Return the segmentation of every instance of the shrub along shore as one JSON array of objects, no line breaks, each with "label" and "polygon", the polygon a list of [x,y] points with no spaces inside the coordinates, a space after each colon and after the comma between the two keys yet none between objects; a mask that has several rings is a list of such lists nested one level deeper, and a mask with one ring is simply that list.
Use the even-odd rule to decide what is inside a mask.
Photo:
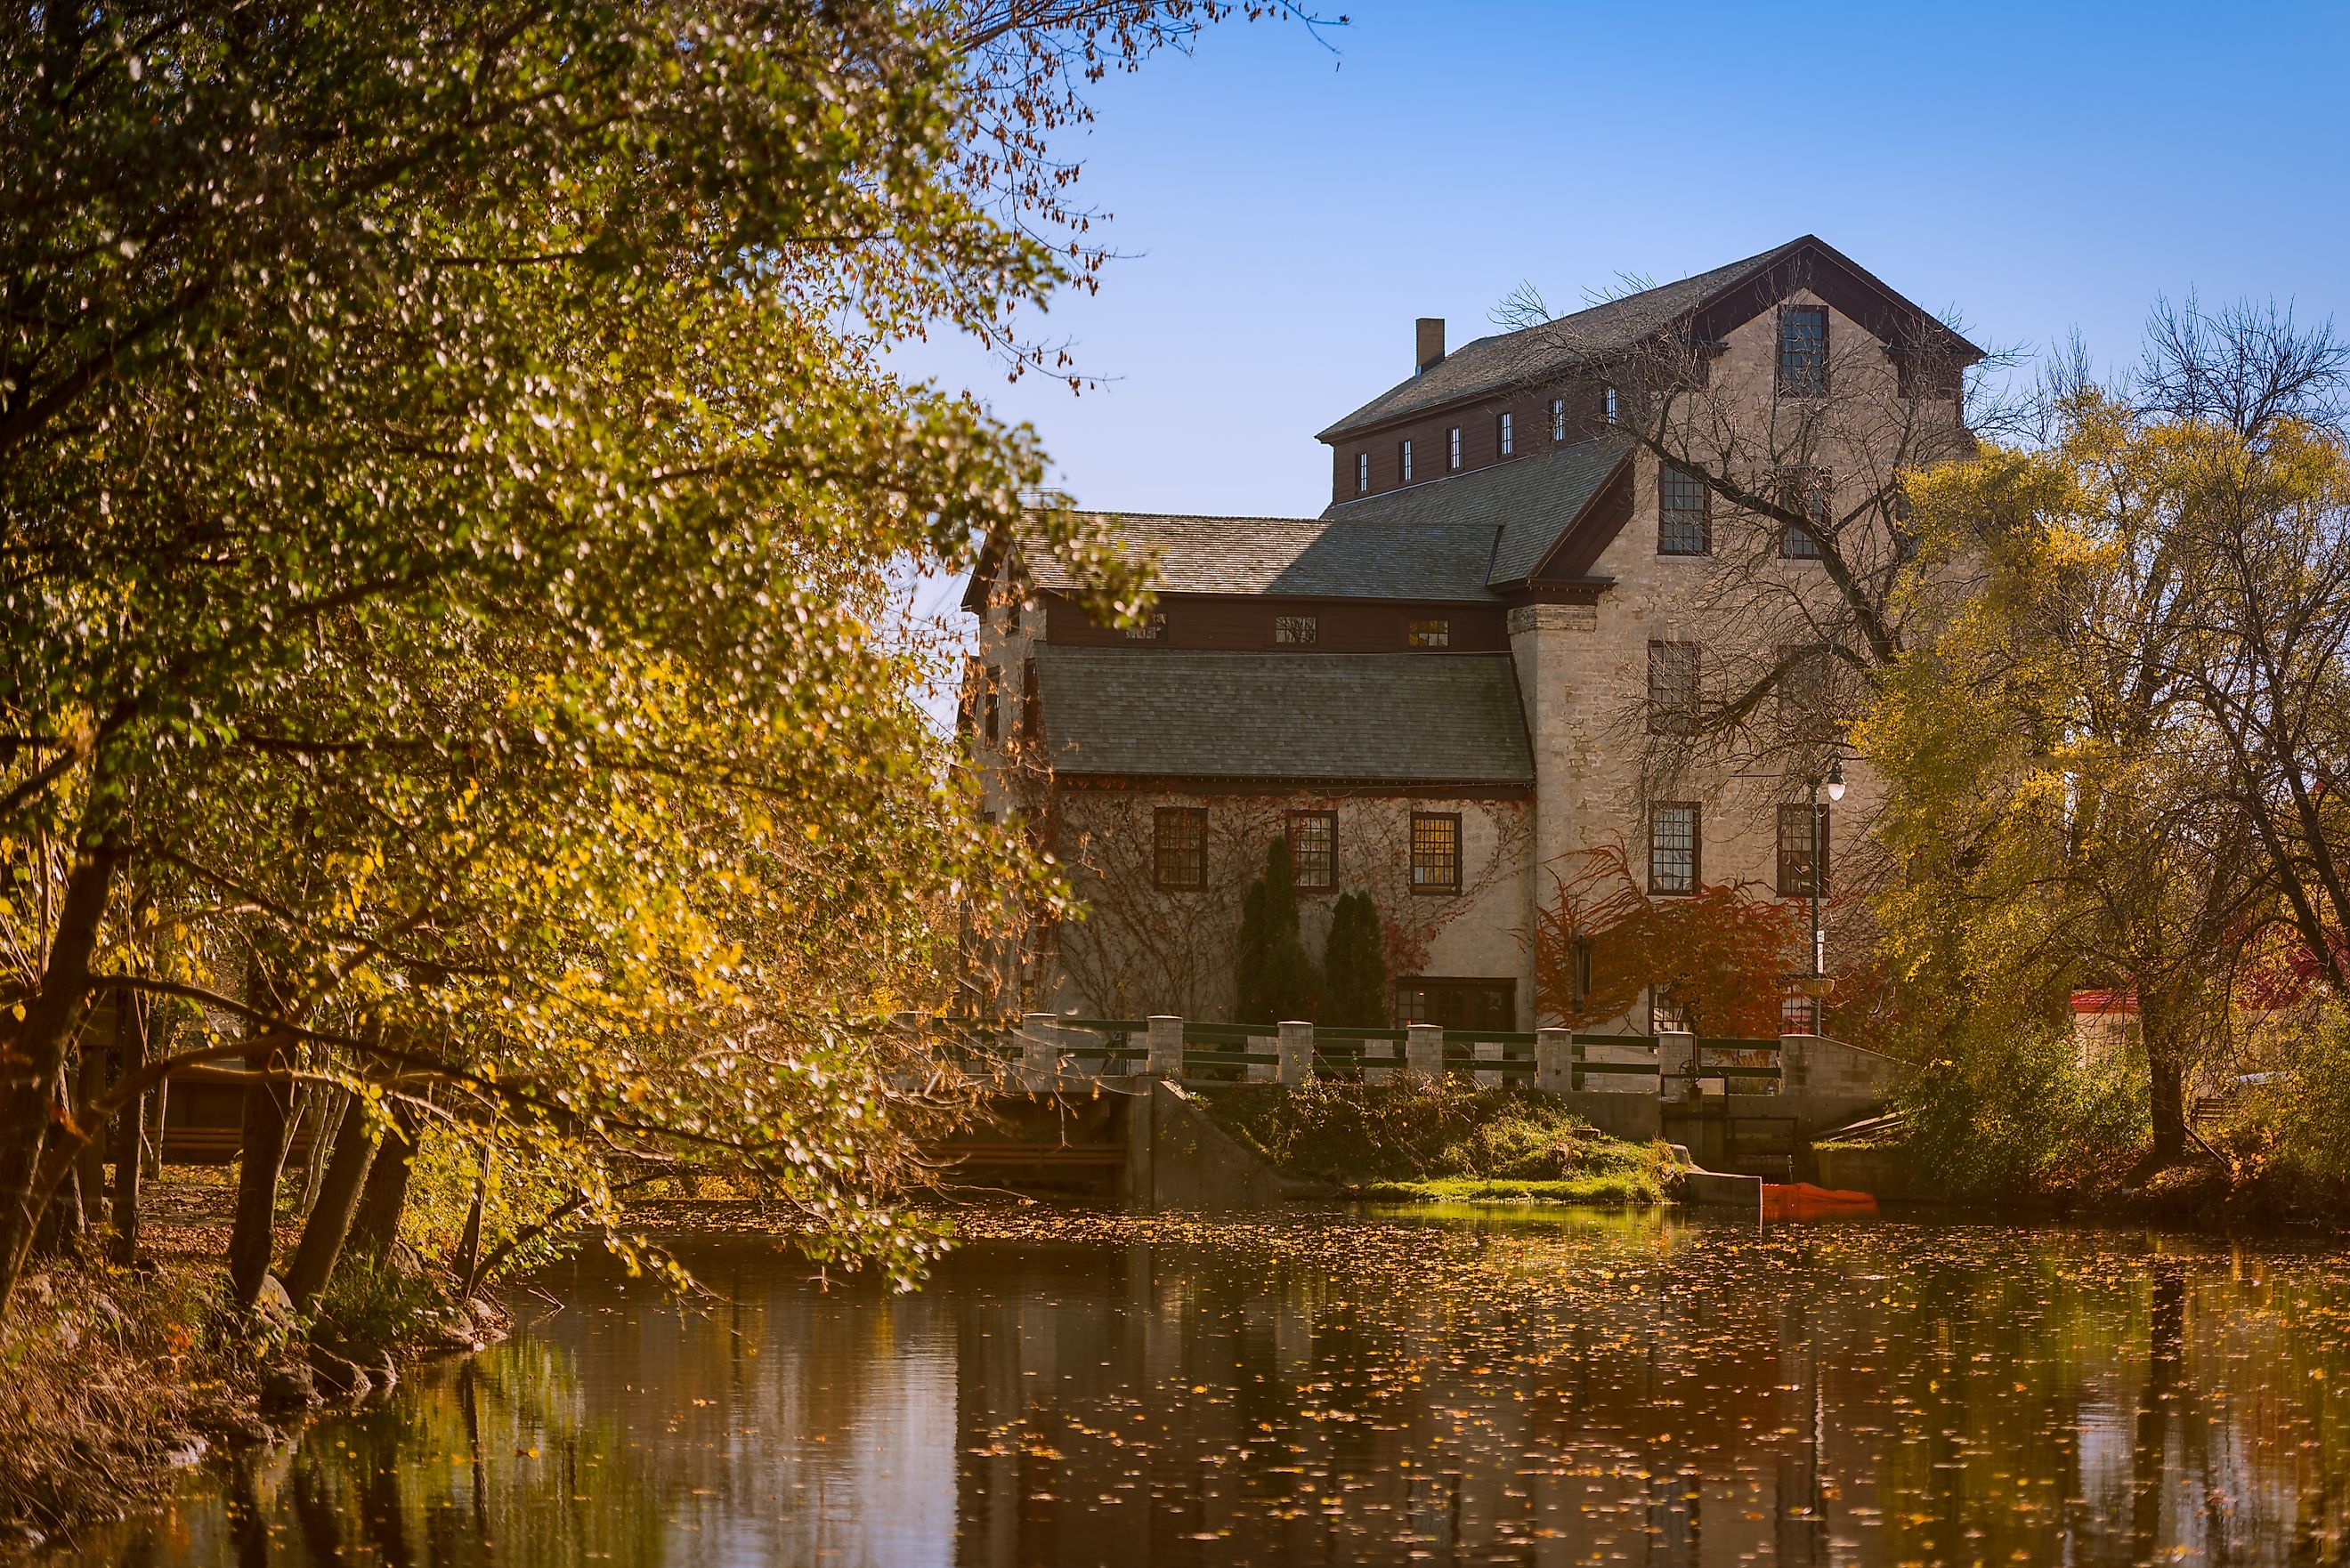
[{"label": "shrub along shore", "polygon": [[1451,1076],[1435,1085],[1397,1078],[1379,1085],[1318,1079],[1284,1094],[1211,1096],[1209,1104],[1221,1121],[1287,1176],[1336,1184],[1357,1198],[1399,1201],[1538,1201],[1598,1204],[1658,1203],[1669,1195],[1671,1159],[1666,1145],[1628,1143],[1601,1134],[1544,1096],[1517,1086],[1478,1089]]}]

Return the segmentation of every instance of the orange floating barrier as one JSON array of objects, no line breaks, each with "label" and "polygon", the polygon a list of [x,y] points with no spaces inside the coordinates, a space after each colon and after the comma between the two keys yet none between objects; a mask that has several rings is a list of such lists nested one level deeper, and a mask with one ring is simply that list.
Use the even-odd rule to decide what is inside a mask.
[{"label": "orange floating barrier", "polygon": [[1869,1217],[1878,1214],[1876,1195],[1861,1190],[1825,1189],[1810,1183],[1778,1184],[1765,1183],[1762,1187],[1761,1211],[1764,1220],[1799,1220],[1829,1218]]}]

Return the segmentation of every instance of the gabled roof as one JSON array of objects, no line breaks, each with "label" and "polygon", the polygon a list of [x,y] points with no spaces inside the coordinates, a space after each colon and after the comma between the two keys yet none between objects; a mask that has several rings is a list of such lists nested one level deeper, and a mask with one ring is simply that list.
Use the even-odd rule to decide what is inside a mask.
[{"label": "gabled roof", "polygon": [[[1487,600],[1486,574],[1493,552],[1494,526],[1482,520],[1457,520],[1440,514],[1360,522],[1320,518],[1199,516],[1148,514],[1100,514],[1129,552],[1158,556],[1162,592],[1445,600]],[[1067,591],[1079,586],[1057,559],[1043,549],[1029,549],[1023,556],[1038,587]]]},{"label": "gabled roof", "polygon": [[1513,458],[1463,473],[1335,504],[1325,511],[1325,518],[1425,528],[1440,526],[1481,528],[1494,544],[1483,580],[1489,589],[1523,581],[1535,570],[1625,462],[1632,448],[1628,438],[1609,436]]},{"label": "gabled roof", "polygon": [[1619,357],[1682,321],[1697,322],[1710,338],[1759,312],[1768,302],[1814,282],[1810,269],[1852,297],[1848,313],[1889,341],[1905,339],[1973,361],[1982,352],[1814,235],[1805,235],[1759,254],[1665,285],[1634,293],[1538,326],[1474,339],[1325,429],[1316,439],[1328,441],[1357,431],[1460,401],[1492,396]]},{"label": "gabled roof", "polygon": [[1507,654],[1343,654],[1125,649],[1041,645],[1035,649],[1044,731],[1052,766],[1063,777],[1180,778],[1517,787],[1532,783],[1533,762],[1512,659]]}]

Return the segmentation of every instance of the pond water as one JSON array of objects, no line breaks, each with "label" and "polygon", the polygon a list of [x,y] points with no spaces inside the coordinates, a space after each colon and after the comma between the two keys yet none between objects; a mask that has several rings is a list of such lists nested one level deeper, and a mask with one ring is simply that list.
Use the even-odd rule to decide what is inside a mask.
[{"label": "pond water", "polygon": [[2122,1232],[1886,1223],[1757,1229],[1647,1212],[1331,1214],[1227,1221],[1029,1211],[986,1213],[923,1292],[895,1298],[859,1280],[830,1282],[753,1237],[680,1244],[713,1298],[687,1309],[594,1256],[550,1270],[516,1296],[524,1327],[503,1347],[421,1371],[378,1407],[316,1421],[292,1444],[191,1471],[165,1512],[85,1543],[82,1561],[110,1563],[810,1564],[1631,1563],[2334,1563],[2350,1561],[2350,1280],[2343,1253]]}]

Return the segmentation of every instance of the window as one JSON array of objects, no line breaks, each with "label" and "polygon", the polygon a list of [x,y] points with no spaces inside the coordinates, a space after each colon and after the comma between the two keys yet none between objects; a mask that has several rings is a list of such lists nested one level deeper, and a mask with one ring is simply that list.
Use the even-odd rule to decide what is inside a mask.
[{"label": "window", "polygon": [[1690,1018],[1687,1003],[1674,995],[1669,985],[1659,984],[1650,987],[1650,1034],[1690,1032]]},{"label": "window", "polygon": [[1416,648],[1443,648],[1449,646],[1449,619],[1415,619],[1408,622],[1408,645]]},{"label": "window", "polygon": [[1301,891],[1331,891],[1336,888],[1336,815],[1335,811],[1292,811],[1288,816],[1288,836],[1295,887]]},{"label": "window", "polygon": [[1130,640],[1159,640],[1165,636],[1167,623],[1164,613],[1153,613],[1143,622],[1122,628],[1124,637]]},{"label": "window", "polygon": [[1315,644],[1317,637],[1317,618],[1311,616],[1275,616],[1274,620],[1274,641],[1281,645],[1304,646]]},{"label": "window", "polygon": [[1789,306],[1780,312],[1779,395],[1789,397],[1822,397],[1827,393],[1827,311],[1823,306]]},{"label": "window", "polygon": [[1564,399],[1553,399],[1549,404],[1551,439],[1555,441],[1563,441],[1565,438],[1565,403]]},{"label": "window", "polygon": [[1819,468],[1793,468],[1781,471],[1778,483],[1783,504],[1792,510],[1799,510],[1813,522],[1810,527],[1790,524],[1781,535],[1779,555],[1787,559],[1821,559],[1821,541],[1832,533],[1834,477],[1831,471]]},{"label": "window", "polygon": [[1041,701],[1036,661],[1033,657],[1024,659],[1022,673],[1021,733],[1024,740],[1035,740],[1041,732]]},{"label": "window", "polygon": [[1656,895],[1678,896],[1696,893],[1700,876],[1700,807],[1694,803],[1662,803],[1652,807],[1649,821],[1649,893]]},{"label": "window", "polygon": [[1661,556],[1701,556],[1710,554],[1709,493],[1703,482],[1693,474],[1672,465],[1664,465],[1659,472],[1659,525],[1658,553]]},{"label": "window", "polygon": [[1513,415],[1508,411],[1499,415],[1497,424],[1497,445],[1500,455],[1505,456],[1512,455],[1513,451]]},{"label": "window", "polygon": [[1606,423],[1611,427],[1618,424],[1618,390],[1613,384],[1605,386],[1603,393],[1603,413]]},{"label": "window", "polygon": [[1515,982],[1508,980],[1456,979],[1409,976],[1396,981],[1397,1026],[1434,1023],[1447,1030],[1473,1034],[1479,1032],[1512,1033],[1515,1025]]},{"label": "window", "polygon": [[1402,483],[1408,483],[1413,481],[1413,444],[1409,439],[1399,442],[1399,475]]},{"label": "window", "polygon": [[1779,673],[1776,711],[1779,726],[1789,735],[1818,740],[1833,738],[1836,729],[1833,698],[1833,654],[1826,645],[1790,645],[1778,649]]},{"label": "window", "polygon": [[1694,732],[1700,696],[1700,646],[1692,642],[1653,641],[1649,642],[1648,730],[1653,734],[1688,735]]},{"label": "window", "polygon": [[1356,472],[1356,488],[1358,493],[1367,493],[1369,486],[1369,461],[1367,452],[1358,452],[1357,456]]},{"label": "window", "polygon": [[999,739],[1000,732],[998,688],[1001,671],[997,666],[985,666],[983,680],[983,732],[986,740],[992,742]]},{"label": "window", "polygon": [[[1776,889],[1780,896],[1809,898],[1814,891],[1814,855],[1813,810],[1807,804],[1782,804],[1777,809]],[[1817,846],[1824,871],[1829,846],[1829,806],[1824,802],[1816,808]],[[1825,897],[1826,876],[1820,877],[1816,890]]]},{"label": "window", "polygon": [[1457,894],[1461,887],[1461,818],[1457,814],[1414,813],[1411,817],[1411,881],[1414,893]]},{"label": "window", "polygon": [[1592,940],[1586,936],[1575,939],[1570,950],[1569,990],[1570,1004],[1581,1007],[1592,993],[1594,976],[1594,948]]},{"label": "window", "polygon": [[1791,989],[1783,997],[1780,1017],[1781,1033],[1817,1034],[1821,1032],[1821,1000]]},{"label": "window", "polygon": [[1166,890],[1197,890],[1205,886],[1207,810],[1202,807],[1159,807],[1154,812],[1153,863],[1155,886]]},{"label": "window", "polygon": [[1462,466],[1462,452],[1461,431],[1460,427],[1451,427],[1448,431],[1448,469],[1457,471]]}]

